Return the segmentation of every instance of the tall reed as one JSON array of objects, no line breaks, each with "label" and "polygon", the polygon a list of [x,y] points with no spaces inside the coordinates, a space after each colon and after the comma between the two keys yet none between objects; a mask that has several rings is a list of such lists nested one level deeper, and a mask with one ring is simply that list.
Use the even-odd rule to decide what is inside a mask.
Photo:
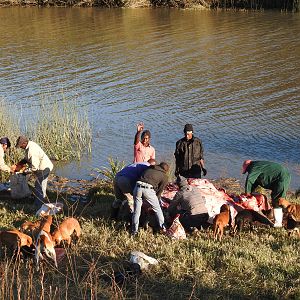
[{"label": "tall reed", "polygon": [[88,120],[87,112],[80,107],[74,100],[67,100],[63,94],[61,94],[61,99],[58,99],[51,95],[44,94],[42,97],[40,106],[37,112],[35,121],[29,124],[27,134],[35,141],[40,144],[49,157],[52,159],[60,161],[67,161],[73,159],[80,159],[83,153],[91,153],[91,148],[92,134],[91,127]]},{"label": "tall reed", "polygon": [[[61,99],[43,93],[38,108],[32,104],[27,109],[33,117],[27,118],[22,112],[22,108],[16,104],[7,103],[4,99],[0,99],[1,110],[0,111],[0,137],[6,136],[10,139],[12,146],[6,154],[5,159],[8,165],[18,162],[24,155],[23,151],[14,147],[17,137],[22,134],[40,145],[50,159],[61,161],[79,160],[83,154],[91,152],[92,130],[87,115],[87,111],[81,108],[75,100],[67,100],[62,93]],[[0,181],[7,180],[7,174],[0,172]]]}]

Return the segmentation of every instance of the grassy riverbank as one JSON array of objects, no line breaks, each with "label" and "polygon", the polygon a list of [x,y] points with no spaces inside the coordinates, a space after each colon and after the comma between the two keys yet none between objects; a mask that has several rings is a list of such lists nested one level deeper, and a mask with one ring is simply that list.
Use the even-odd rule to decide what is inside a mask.
[{"label": "grassy riverbank", "polygon": [[65,6],[98,7],[167,7],[186,8],[209,9],[242,9],[251,10],[272,9],[276,9],[286,11],[299,11],[300,5],[300,0],[224,0],[0,0],[0,6]]},{"label": "grassy riverbank", "polygon": [[[94,183],[89,204],[85,205],[68,200],[71,194],[60,194],[54,190],[50,193],[51,199],[65,202],[65,214],[78,216],[83,230],[80,243],[67,251],[67,255],[59,264],[57,270],[48,262],[38,272],[31,260],[16,262],[2,258],[0,262],[0,274],[1,278],[0,299],[37,299],[170,299],[300,299],[299,258],[299,238],[289,237],[284,229],[278,229],[259,227],[253,232],[247,230],[237,237],[226,235],[221,243],[213,240],[211,229],[199,232],[183,241],[172,241],[164,235],[154,235],[149,231],[141,231],[136,239],[131,238],[122,225],[110,221],[108,217],[111,203],[113,199],[111,188],[100,181]],[[34,207],[27,203],[1,201],[0,210],[0,230],[17,227],[25,220],[34,220]],[[117,284],[113,271],[125,272],[129,266],[128,261],[132,250],[141,251],[159,260],[159,264],[137,276],[129,275],[123,284]],[[226,188],[229,193],[240,193],[241,187],[236,180],[214,180],[216,186]],[[289,197],[292,201],[298,201],[292,193]],[[57,219],[62,219],[61,214]],[[88,183],[82,183],[85,187]]]}]

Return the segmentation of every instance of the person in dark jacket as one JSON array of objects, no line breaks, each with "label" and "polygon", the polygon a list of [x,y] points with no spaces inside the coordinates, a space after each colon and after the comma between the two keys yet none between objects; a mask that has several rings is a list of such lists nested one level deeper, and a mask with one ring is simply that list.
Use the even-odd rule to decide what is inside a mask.
[{"label": "person in dark jacket", "polygon": [[201,178],[201,172],[204,176],[208,173],[204,166],[203,149],[201,140],[193,135],[193,126],[190,124],[185,124],[184,131],[185,137],[184,137],[176,142],[176,149],[174,154],[175,156],[176,165],[175,172],[175,176],[181,175],[187,178]]},{"label": "person in dark jacket", "polygon": [[245,193],[249,194],[255,191],[258,186],[271,190],[271,194],[272,204],[274,209],[274,213],[275,221],[274,227],[282,227],[282,208],[280,208],[278,203],[280,198],[285,198],[291,181],[291,176],[288,169],[275,162],[263,161],[257,161],[247,160],[243,162],[242,172],[243,174],[247,172],[248,173],[245,184]]},{"label": "person in dark jacket", "polygon": [[112,219],[117,219],[119,213],[119,209],[126,200],[128,205],[131,212],[133,211],[133,192],[135,185],[137,181],[146,169],[151,165],[155,165],[155,159],[149,159],[148,162],[136,163],[131,164],[126,166],[121,170],[117,173],[114,179],[114,191],[115,199],[112,205],[112,210],[111,215]]},{"label": "person in dark jacket", "polygon": [[199,229],[202,227],[207,227],[208,225],[207,221],[209,217],[207,208],[205,200],[200,190],[196,187],[190,186],[185,178],[179,175],[176,182],[180,189],[176,194],[170,204],[168,209],[169,213],[172,218],[176,216],[176,214],[181,214],[179,219],[184,228],[188,232],[192,231],[191,227],[195,227]]},{"label": "person in dark jacket", "polygon": [[160,164],[155,166],[151,166],[147,169],[146,169],[142,175],[136,183],[133,193],[134,201],[134,210],[132,218],[132,235],[136,235],[138,231],[139,223],[143,201],[146,201],[152,208],[155,214],[161,229],[164,229],[164,218],[160,204],[159,200],[162,193],[164,189],[168,182],[168,178],[167,173],[169,169],[169,165],[165,162],[161,162]]}]

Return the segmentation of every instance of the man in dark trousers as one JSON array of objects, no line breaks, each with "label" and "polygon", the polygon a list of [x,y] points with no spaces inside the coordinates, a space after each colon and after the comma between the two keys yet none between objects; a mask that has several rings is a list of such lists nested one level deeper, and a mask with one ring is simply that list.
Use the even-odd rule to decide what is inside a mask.
[{"label": "man in dark trousers", "polygon": [[201,140],[193,135],[193,126],[190,124],[185,124],[184,131],[185,137],[184,137],[176,142],[176,149],[174,154],[175,156],[176,163],[175,176],[181,175],[187,178],[201,178],[201,172],[203,172],[204,177],[207,173],[207,169],[206,171],[204,164],[203,152],[203,148]]},{"label": "man in dark trousers", "polygon": [[246,180],[245,187],[245,193],[253,193],[258,186],[271,190],[271,195],[272,203],[274,210],[274,214],[275,222],[274,227],[282,227],[282,223],[283,213],[281,208],[278,203],[280,198],[285,198],[291,181],[291,176],[287,168],[284,167],[277,163],[266,161],[257,161],[247,160],[243,162],[242,172],[243,174],[248,173]]},{"label": "man in dark trousers", "polygon": [[147,169],[144,172],[137,182],[135,188],[133,192],[134,202],[134,210],[132,220],[132,235],[136,235],[138,231],[139,223],[143,201],[146,201],[152,208],[157,218],[160,228],[164,230],[164,218],[160,204],[159,200],[162,193],[164,189],[168,182],[168,178],[167,173],[169,169],[169,165],[162,161],[159,165],[151,166]]},{"label": "man in dark trousers", "polygon": [[196,187],[190,186],[185,178],[179,175],[176,182],[180,189],[176,194],[173,199],[168,209],[170,217],[175,217],[175,215],[179,213],[180,217],[179,219],[182,224],[184,228],[187,232],[193,232],[191,227],[195,227],[199,229],[202,227],[209,227],[207,222],[209,217],[208,212],[206,205],[205,199],[202,194],[200,190]]}]

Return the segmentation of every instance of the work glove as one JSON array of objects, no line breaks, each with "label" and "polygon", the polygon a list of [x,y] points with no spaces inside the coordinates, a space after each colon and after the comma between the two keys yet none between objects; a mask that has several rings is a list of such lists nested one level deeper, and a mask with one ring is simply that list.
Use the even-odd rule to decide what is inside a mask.
[{"label": "work glove", "polygon": [[203,176],[206,176],[207,174],[207,170],[204,168],[202,168]]}]

